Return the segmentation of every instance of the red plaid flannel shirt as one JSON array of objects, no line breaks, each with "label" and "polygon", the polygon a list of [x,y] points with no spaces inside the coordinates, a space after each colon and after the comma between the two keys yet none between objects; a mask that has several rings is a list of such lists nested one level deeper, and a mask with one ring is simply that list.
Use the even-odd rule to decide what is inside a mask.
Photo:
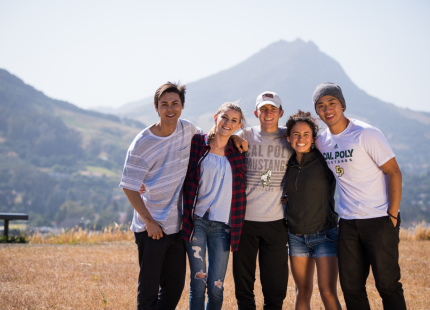
[{"label": "red plaid flannel shirt", "polygon": [[[200,165],[202,160],[206,157],[210,150],[210,147],[206,135],[197,134],[192,138],[189,164],[186,177],[184,182],[183,193],[183,226],[181,234],[182,238],[187,241],[191,241],[194,233],[194,225],[193,221],[195,208],[198,197],[200,174]],[[228,142],[228,146],[225,154],[231,165],[233,177],[231,212],[231,251],[237,251],[244,221],[246,208],[246,175],[245,156],[238,151],[234,146],[231,138]]]}]

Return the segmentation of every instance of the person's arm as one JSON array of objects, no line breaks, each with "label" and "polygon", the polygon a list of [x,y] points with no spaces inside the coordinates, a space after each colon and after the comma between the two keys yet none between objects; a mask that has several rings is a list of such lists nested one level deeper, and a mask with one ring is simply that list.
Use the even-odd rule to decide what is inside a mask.
[{"label": "person's arm", "polygon": [[239,151],[240,153],[249,151],[248,150],[248,141],[242,138],[237,135],[232,135],[231,138],[232,139],[235,146]]},{"label": "person's arm", "polygon": [[130,203],[144,221],[146,225],[148,236],[154,239],[158,240],[163,237],[163,233],[158,223],[154,221],[151,215],[148,211],[139,193],[135,191],[124,188],[123,189]]},{"label": "person's arm", "polygon": [[[388,175],[388,193],[389,199],[388,212],[393,216],[397,218],[401,200],[402,190],[402,175],[399,167],[395,158],[393,157],[380,167],[383,172]],[[395,227],[397,225],[397,221],[394,217],[390,217]]]}]

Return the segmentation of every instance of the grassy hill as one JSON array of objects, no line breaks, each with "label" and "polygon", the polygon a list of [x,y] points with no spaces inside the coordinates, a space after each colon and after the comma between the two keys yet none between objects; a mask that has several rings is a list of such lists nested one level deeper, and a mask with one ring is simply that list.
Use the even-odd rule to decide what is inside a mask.
[{"label": "grassy hill", "polygon": [[51,221],[58,223],[69,218],[79,221],[100,226],[118,219],[118,214],[130,212],[130,206],[122,199],[123,195],[117,187],[126,151],[131,141],[145,126],[138,121],[92,111],[83,110],[67,102],[51,99],[6,71],[0,70],[0,212],[30,212],[32,225],[51,225]]}]

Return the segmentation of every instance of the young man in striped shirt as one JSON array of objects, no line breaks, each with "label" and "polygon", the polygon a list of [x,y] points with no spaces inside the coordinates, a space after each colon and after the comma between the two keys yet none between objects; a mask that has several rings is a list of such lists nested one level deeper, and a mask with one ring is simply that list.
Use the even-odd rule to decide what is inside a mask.
[{"label": "young man in striped shirt", "polygon": [[[155,93],[154,100],[155,109],[160,118],[159,122],[146,128],[137,135],[129,147],[120,184],[134,209],[133,221],[130,228],[135,234],[135,241],[138,247],[140,268],[137,299],[137,309],[175,309],[181,296],[185,281],[186,263],[186,253],[184,243],[180,235],[182,219],[182,187],[185,177],[189,161],[191,141],[194,135],[202,131],[188,121],[179,118],[184,107],[185,97],[185,87],[169,82],[159,87]],[[246,150],[248,144],[241,139],[237,139],[238,146]],[[146,192],[140,196],[139,191],[143,193],[146,186]]]},{"label": "young man in striped shirt", "polygon": [[[174,309],[179,301],[184,286],[186,266],[186,254],[183,242],[180,236],[182,200],[181,190],[188,164],[191,139],[199,130],[190,122],[179,118],[184,107],[185,87],[170,83],[166,83],[157,89],[154,98],[155,109],[159,115],[161,121],[146,128],[138,134],[129,147],[120,184],[134,209],[134,213],[131,228],[135,233],[135,240],[138,248],[140,269],[137,299],[137,309]],[[143,182],[147,188],[146,193],[141,196],[138,192]]]}]

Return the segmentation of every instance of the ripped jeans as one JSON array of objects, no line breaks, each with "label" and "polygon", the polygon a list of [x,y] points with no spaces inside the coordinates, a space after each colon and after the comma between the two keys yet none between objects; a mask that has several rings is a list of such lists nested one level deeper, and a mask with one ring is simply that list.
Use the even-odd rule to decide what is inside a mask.
[{"label": "ripped jeans", "polygon": [[[206,310],[221,310],[223,301],[224,281],[229,257],[230,247],[230,227],[223,223],[209,220],[209,214],[207,211],[202,218],[194,214],[194,236],[192,242],[185,242],[190,266],[190,285],[189,310],[204,310],[206,287],[208,296],[206,306]],[[206,248],[208,252],[208,268],[206,268]]]}]

